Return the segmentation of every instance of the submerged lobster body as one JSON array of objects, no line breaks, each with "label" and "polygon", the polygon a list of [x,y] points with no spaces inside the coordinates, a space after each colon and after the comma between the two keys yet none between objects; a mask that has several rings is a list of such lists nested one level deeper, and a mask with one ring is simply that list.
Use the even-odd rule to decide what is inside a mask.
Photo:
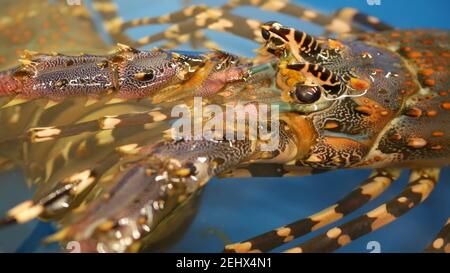
[{"label": "submerged lobster body", "polygon": [[[398,175],[398,168],[421,168],[412,174],[410,184],[398,198],[351,222],[335,228],[291,250],[292,252],[331,251],[390,222],[424,200],[438,181],[438,168],[450,164],[448,102],[450,55],[450,35],[448,31],[403,31],[397,30],[354,35],[342,40],[319,39],[271,21],[262,26],[266,52],[252,60],[217,51],[199,54],[159,50],[142,51],[126,46],[109,55],[86,55],[80,56],[48,55],[28,52],[20,66],[0,73],[0,96],[8,97],[3,110],[20,109],[20,118],[35,115],[35,108],[41,108],[27,133],[17,135],[17,131],[3,132],[0,139],[1,155],[22,165],[31,181],[42,184],[34,198],[9,211],[2,224],[21,223],[37,217],[59,221],[63,228],[50,239],[79,242],[83,251],[118,252],[141,250],[144,240],[154,241],[158,229],[174,212],[187,204],[212,177],[265,176],[299,175],[342,168],[376,168],[373,175],[347,197],[322,212],[241,243],[226,246],[226,251],[243,252],[266,251],[339,219],[380,194]],[[190,109],[196,96],[203,96],[206,104],[215,104],[220,108],[243,101],[249,107],[266,103],[279,106],[282,110],[275,125],[271,122],[269,137],[278,137],[275,149],[265,150],[267,139],[229,139],[222,135],[213,139],[204,139],[197,135],[177,139],[167,138],[171,109],[179,103]],[[23,103],[34,99],[48,99],[43,103],[21,108]],[[25,142],[21,151],[12,151],[10,143]],[[45,166],[37,164],[44,153],[49,159]],[[203,116],[201,122],[209,122],[213,117]],[[443,246],[431,248],[447,251],[446,242]],[[446,230],[441,237],[448,241]],[[87,109],[79,113],[81,104]]]}]

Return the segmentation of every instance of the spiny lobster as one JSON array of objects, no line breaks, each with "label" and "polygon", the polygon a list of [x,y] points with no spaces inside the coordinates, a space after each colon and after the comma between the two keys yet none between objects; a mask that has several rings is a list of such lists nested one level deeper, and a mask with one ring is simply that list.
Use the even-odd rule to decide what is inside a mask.
[{"label": "spiny lobster", "polygon": [[[107,28],[113,38],[130,44],[109,55],[72,56],[26,52],[20,66],[2,72],[0,76],[0,95],[7,97],[4,110],[36,113],[21,106],[31,100],[40,99],[33,107],[47,108],[39,114],[38,124],[53,124],[31,128],[24,134],[5,132],[0,141],[2,156],[14,154],[24,167],[30,180],[43,184],[34,198],[11,209],[0,224],[22,223],[35,218],[58,219],[63,228],[49,240],[79,241],[82,251],[117,252],[136,251],[165,237],[157,230],[171,215],[189,202],[213,176],[237,177],[248,174],[259,176],[301,175],[341,168],[374,168],[372,175],[357,188],[335,204],[313,215],[248,240],[224,247],[227,252],[265,252],[336,221],[380,195],[400,174],[399,168],[413,168],[409,183],[399,196],[367,213],[288,250],[292,252],[332,251],[391,222],[426,199],[438,181],[440,168],[449,165],[448,128],[448,65],[450,53],[448,31],[410,31],[390,30],[386,24],[351,10],[343,10],[333,18],[283,2],[267,1],[232,1],[219,9],[192,8],[156,19],[148,18],[126,22],[118,21],[108,1],[96,1],[97,8],[106,19]],[[171,139],[162,135],[169,130],[170,109],[181,102],[189,108],[194,96],[203,96],[206,103],[232,104],[242,101],[249,105],[268,103],[281,106],[278,130],[280,140],[276,150],[269,152],[261,150],[264,141],[219,139],[211,140]],[[164,50],[142,51],[133,48],[165,38],[174,45],[194,37],[201,42],[199,31],[205,27],[230,32],[249,39],[260,39],[265,45],[256,59],[246,59],[219,51],[197,54]],[[261,23],[228,13],[231,8],[249,3],[294,15],[345,32],[358,28],[349,22],[350,18],[381,33],[362,33],[340,40],[319,38],[275,22]],[[177,23],[163,33],[134,42],[125,36],[124,28],[155,22]],[[427,249],[429,251],[450,252],[450,227],[448,222]],[[49,151],[50,164],[39,166],[39,156]],[[11,152],[17,143],[24,143],[24,154]],[[78,113],[80,104],[87,108],[84,113]],[[427,130],[415,130],[423,125]],[[76,164],[68,161],[77,157]]]}]

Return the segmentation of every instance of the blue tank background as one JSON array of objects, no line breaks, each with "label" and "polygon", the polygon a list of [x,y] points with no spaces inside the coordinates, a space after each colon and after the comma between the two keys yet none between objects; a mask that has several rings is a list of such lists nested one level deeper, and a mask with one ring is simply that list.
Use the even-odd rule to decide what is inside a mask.
[{"label": "blue tank background", "polygon": [[[234,242],[246,239],[312,214],[334,203],[355,187],[370,174],[370,170],[344,170],[306,177],[230,179],[214,179],[206,186],[199,211],[183,238],[170,248],[168,252],[215,252],[222,250],[224,243]],[[382,252],[419,252],[431,241],[450,215],[450,168],[445,168],[441,173],[441,179],[435,190],[426,202],[391,224],[342,248],[339,252],[369,252],[366,247],[369,241],[379,241]],[[380,5],[369,5],[367,0],[346,0],[342,1],[318,0],[303,0],[294,2],[328,13],[343,7],[354,7],[368,14],[373,15],[398,28],[438,28],[449,29],[450,25],[449,11],[450,1],[444,0],[425,1],[421,0],[380,0]],[[35,221],[25,225],[6,229],[0,232],[0,251],[35,252],[55,251],[59,248],[55,244],[48,246],[41,245],[39,239],[53,232],[54,228],[48,224]],[[155,1],[131,1],[122,0],[117,1],[121,15],[126,18],[161,15],[182,8],[181,1]],[[22,200],[31,197],[31,193],[22,182],[25,178],[18,172],[0,173],[0,212],[4,212]],[[294,18],[264,11],[254,8],[244,7],[236,10],[237,14],[258,19],[262,21],[276,20],[315,34],[321,33],[321,28],[307,23],[302,23]],[[238,54],[251,56],[256,44],[233,36],[208,32],[225,50]],[[368,211],[397,195],[407,182],[407,170],[400,179],[378,199],[337,223],[342,223]],[[165,26],[151,26],[131,30],[129,34],[137,38],[162,30]],[[326,230],[321,230],[276,250],[283,250]],[[188,1],[195,4],[205,3],[216,6],[226,1]],[[187,45],[179,49],[190,49]]]}]

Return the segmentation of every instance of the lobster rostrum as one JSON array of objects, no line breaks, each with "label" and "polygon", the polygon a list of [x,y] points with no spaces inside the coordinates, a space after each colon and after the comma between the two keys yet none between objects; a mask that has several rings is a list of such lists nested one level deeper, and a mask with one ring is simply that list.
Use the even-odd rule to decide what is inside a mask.
[{"label": "lobster rostrum", "polygon": [[[410,182],[396,198],[359,217],[325,232],[287,251],[306,252],[332,251],[391,222],[426,199],[439,179],[439,168],[449,165],[448,130],[448,71],[449,33],[445,31],[388,31],[372,34],[360,34],[339,40],[317,38],[274,21],[259,25],[261,36],[265,42],[261,56],[249,61],[220,51],[197,55],[157,50],[148,52],[124,46],[117,52],[107,56],[53,56],[28,52],[20,66],[1,73],[0,94],[11,99],[3,106],[8,109],[30,99],[45,98],[51,100],[50,109],[64,104],[66,98],[90,97],[98,102],[104,100],[108,103],[131,99],[150,99],[153,109],[138,113],[120,113],[67,125],[32,128],[22,136],[1,140],[2,148],[17,140],[39,145],[88,132],[109,131],[108,137],[81,140],[66,152],[78,155],[81,162],[86,151],[93,142],[114,147],[114,153],[98,155],[98,163],[73,166],[72,176],[65,176],[61,173],[51,177],[54,183],[39,192],[34,199],[20,204],[8,212],[1,225],[26,222],[34,218],[57,219],[63,228],[47,240],[80,242],[82,251],[117,252],[138,251],[145,246],[145,242],[173,212],[181,207],[214,176],[237,177],[249,174],[255,176],[302,175],[342,168],[374,168],[373,173],[361,185],[335,204],[313,215],[248,240],[224,247],[227,252],[265,252],[336,221],[378,196],[399,177],[400,168],[411,168]],[[249,106],[267,102],[281,106],[277,129],[279,140],[277,148],[269,152],[262,149],[263,139],[232,140],[222,137],[215,139],[174,139],[163,135],[169,132],[170,108],[181,102],[190,108],[193,96],[204,96],[206,103],[236,104],[241,99]],[[426,250],[449,252],[449,221]],[[135,133],[122,129],[137,126],[136,133],[124,142],[118,141],[120,134]],[[93,102],[86,101],[86,107],[93,107]],[[141,134],[143,129],[154,131]],[[414,129],[426,126],[427,130]]]}]

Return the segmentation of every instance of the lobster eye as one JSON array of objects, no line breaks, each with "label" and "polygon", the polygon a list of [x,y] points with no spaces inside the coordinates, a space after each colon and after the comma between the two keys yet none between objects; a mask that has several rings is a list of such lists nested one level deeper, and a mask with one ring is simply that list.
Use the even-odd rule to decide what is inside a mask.
[{"label": "lobster eye", "polygon": [[299,102],[304,103],[312,103],[318,100],[321,96],[321,91],[319,86],[311,86],[298,84],[295,89],[295,96]]},{"label": "lobster eye", "polygon": [[263,28],[261,30],[261,34],[264,39],[267,40],[270,38],[270,32],[267,30]]}]

